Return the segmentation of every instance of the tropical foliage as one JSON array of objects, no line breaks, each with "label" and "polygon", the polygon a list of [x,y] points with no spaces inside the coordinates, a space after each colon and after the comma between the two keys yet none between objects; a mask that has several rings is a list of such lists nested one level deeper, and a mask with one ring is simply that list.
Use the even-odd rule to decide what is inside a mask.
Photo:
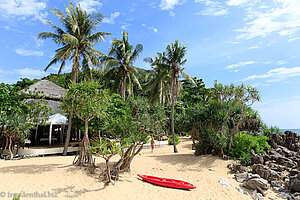
[{"label": "tropical foliage", "polygon": [[10,155],[10,159],[13,159],[13,150],[14,144],[18,144],[18,147],[24,144],[25,140],[29,134],[32,127],[36,124],[42,124],[46,121],[48,116],[52,113],[51,109],[47,107],[47,103],[44,98],[40,98],[39,93],[35,91],[25,94],[25,92],[19,93],[19,86],[14,87],[10,85],[5,84],[1,84],[0,87],[0,135],[2,139],[2,150],[8,150]]},{"label": "tropical foliage", "polygon": [[234,140],[234,145],[230,153],[235,159],[238,159],[244,162],[244,164],[250,164],[251,158],[251,150],[252,150],[257,154],[266,154],[266,150],[270,148],[270,146],[267,141],[268,137],[267,137],[263,135],[259,136],[255,136],[241,132],[237,134]]},{"label": "tropical foliage", "polygon": [[59,62],[61,63],[58,74],[60,74],[68,60],[72,60],[72,73],[73,81],[76,82],[78,74],[79,69],[80,60],[82,60],[81,68],[86,71],[89,71],[88,67],[101,66],[99,59],[103,54],[103,53],[93,48],[97,42],[103,41],[107,35],[111,33],[99,32],[94,33],[94,32],[100,24],[104,18],[102,13],[89,14],[80,7],[80,5],[74,7],[73,3],[70,3],[70,6],[66,6],[66,12],[65,14],[57,8],[50,11],[57,16],[62,27],[57,26],[49,21],[45,21],[45,23],[51,26],[54,30],[54,32],[45,32],[39,33],[38,37],[42,39],[51,39],[61,47],[56,50],[56,54],[48,65],[46,66],[45,71],[47,71],[50,66]]},{"label": "tropical foliage", "polygon": [[[90,14],[83,10],[79,5],[75,7],[71,2],[70,6],[66,6],[66,12],[65,14],[58,9],[51,10],[53,14],[57,16],[60,23],[61,23],[62,27],[55,25],[49,21],[44,22],[52,27],[55,32],[45,32],[39,33],[38,37],[42,39],[52,39],[55,43],[59,45],[59,48],[55,51],[56,53],[50,63],[45,68],[46,72],[49,68],[49,67],[57,63],[61,63],[58,73],[59,76],[69,59],[72,63],[72,81],[77,82],[80,69],[80,60],[82,60],[81,64],[81,68],[87,77],[91,77],[91,72],[90,68],[93,68],[99,66],[101,67],[100,58],[104,54],[101,52],[93,48],[95,44],[105,39],[105,37],[111,33],[99,32],[94,33],[102,21],[103,19],[103,14],[99,12],[99,13]],[[69,115],[69,122],[67,136],[63,155],[66,155],[70,138],[72,123],[72,115]]]},{"label": "tropical foliage", "polygon": [[154,90],[159,97],[160,103],[164,103],[167,98],[168,94],[170,94],[171,102],[171,131],[173,139],[174,153],[178,152],[176,145],[175,139],[174,118],[174,110],[178,95],[181,89],[181,85],[180,78],[184,78],[188,80],[194,84],[194,80],[185,73],[184,74],[182,66],[186,63],[187,59],[185,59],[186,51],[186,47],[180,46],[177,40],[175,42],[167,46],[165,52],[157,54],[154,59],[149,58],[145,60],[147,61],[153,66],[157,73],[157,75],[149,86]]},{"label": "tropical foliage", "polygon": [[104,77],[105,80],[114,80],[112,86],[115,92],[117,88],[118,92],[125,101],[126,99],[126,91],[128,96],[133,95],[134,86],[137,86],[138,89],[142,89],[137,77],[137,73],[138,68],[135,66],[133,64],[143,50],[143,46],[141,44],[137,44],[135,47],[129,43],[128,34],[127,32],[123,32],[123,36],[121,40],[113,38],[112,45],[108,54],[108,56],[103,56],[101,61],[105,63],[105,67],[107,71]]},{"label": "tropical foliage", "polygon": [[108,95],[107,91],[100,89],[99,83],[95,81],[88,81],[90,82],[72,83],[69,89],[65,95],[63,99],[63,103],[62,107],[66,113],[71,113],[69,114],[75,115],[84,122],[84,136],[82,142],[80,154],[78,156],[74,161],[75,164],[83,166],[84,165],[93,165],[93,161],[90,153],[88,150],[90,146],[90,142],[88,133],[89,131],[89,125],[90,121],[97,117],[99,121],[100,120],[104,120],[106,114],[106,110],[108,106]]}]

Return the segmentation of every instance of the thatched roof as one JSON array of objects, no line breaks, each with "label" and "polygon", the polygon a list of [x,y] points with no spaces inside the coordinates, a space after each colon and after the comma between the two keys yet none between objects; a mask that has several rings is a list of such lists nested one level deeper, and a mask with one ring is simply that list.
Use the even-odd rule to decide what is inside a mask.
[{"label": "thatched roof", "polygon": [[[64,114],[61,109],[60,107],[62,103],[59,101],[49,100],[45,100],[46,103],[47,101],[47,105],[45,105],[49,108],[51,108],[53,113],[55,114],[57,113]],[[37,99],[27,99],[26,102],[34,101],[35,102],[42,102],[41,100]],[[48,116],[49,118],[50,114],[50,112]],[[45,104],[43,103],[42,103],[43,105]]]},{"label": "thatched roof", "polygon": [[30,86],[29,86],[28,90],[22,90],[21,92],[28,94],[30,92],[28,91],[34,92],[35,90],[41,93],[40,94],[39,96],[44,97],[48,99],[58,100],[62,98],[66,91],[65,89],[57,85],[50,81],[46,80],[42,80],[38,82]]}]

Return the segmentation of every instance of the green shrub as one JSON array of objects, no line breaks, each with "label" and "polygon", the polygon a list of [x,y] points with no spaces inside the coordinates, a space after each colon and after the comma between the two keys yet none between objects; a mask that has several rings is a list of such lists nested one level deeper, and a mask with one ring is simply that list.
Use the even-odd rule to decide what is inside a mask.
[{"label": "green shrub", "polygon": [[237,134],[234,139],[234,145],[230,153],[234,158],[239,160],[243,162],[243,163],[247,165],[250,164],[251,156],[251,149],[253,149],[255,153],[259,154],[266,153],[266,150],[270,148],[270,146],[267,141],[268,137],[264,136],[265,135],[255,136],[244,133],[240,132],[242,133]]},{"label": "green shrub", "polygon": [[[169,140],[168,138],[168,143],[169,145],[173,145],[173,140],[172,135],[170,135],[168,136]],[[177,146],[180,142],[179,139],[179,135],[177,134],[175,134],[175,141]]]}]

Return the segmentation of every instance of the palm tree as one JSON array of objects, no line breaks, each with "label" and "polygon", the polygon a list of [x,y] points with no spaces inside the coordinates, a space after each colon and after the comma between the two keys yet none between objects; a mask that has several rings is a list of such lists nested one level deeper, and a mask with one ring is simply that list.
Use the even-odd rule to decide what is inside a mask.
[{"label": "palm tree", "polygon": [[146,61],[148,60],[154,68],[157,68],[158,73],[156,78],[153,80],[153,84],[160,86],[160,91],[165,91],[164,94],[166,95],[168,94],[167,90],[171,91],[171,129],[173,140],[174,149],[174,153],[178,152],[176,145],[175,139],[174,120],[174,109],[181,86],[180,78],[184,78],[190,81],[195,84],[192,78],[182,71],[185,69],[180,66],[184,65],[188,59],[184,59],[186,52],[186,47],[180,46],[177,40],[175,42],[167,46],[166,51],[162,53],[158,53],[158,56],[154,60],[146,59]]},{"label": "palm tree", "polygon": [[150,63],[154,71],[154,78],[149,81],[146,85],[145,89],[145,93],[151,101],[152,102],[158,102],[163,105],[169,105],[171,101],[171,85],[170,76],[168,76],[169,71],[167,69],[169,68],[163,62],[163,58],[165,55],[165,53],[157,53],[157,56],[154,56],[154,60],[153,58],[145,58],[144,61]]},{"label": "palm tree", "polygon": [[119,83],[118,87],[118,91],[122,98],[126,101],[126,90],[129,96],[133,94],[133,84],[137,85],[140,90],[141,87],[137,77],[137,70],[140,69],[133,65],[134,62],[138,57],[143,50],[143,46],[141,44],[137,44],[135,49],[133,45],[129,44],[128,37],[128,33],[123,31],[123,37],[121,40],[113,39],[112,45],[108,54],[108,56],[103,56],[101,60],[105,64],[105,68],[110,70],[106,73],[105,78],[110,77],[116,79],[118,84]]},{"label": "palm tree", "polygon": [[[66,14],[64,14],[58,9],[51,10],[58,18],[63,28],[58,27],[49,21],[44,22],[48,24],[54,29],[54,33],[50,32],[43,32],[38,34],[39,39],[51,39],[60,46],[55,52],[56,53],[50,63],[46,66],[45,71],[49,70],[49,67],[56,63],[61,62],[61,64],[58,73],[59,75],[65,66],[66,61],[72,61],[72,72],[73,82],[76,82],[78,74],[79,68],[79,62],[81,58],[84,64],[84,68],[86,68],[86,63],[91,67],[99,65],[99,59],[103,54],[103,53],[93,48],[97,42],[103,41],[107,35],[110,35],[110,33],[100,32],[94,33],[94,32],[103,20],[103,14],[99,13],[89,14],[81,9],[80,5],[75,7],[71,2],[70,7],[66,6]],[[70,113],[69,119],[69,123],[66,141],[63,155],[66,155],[70,137],[71,126],[72,120],[72,116]]]}]

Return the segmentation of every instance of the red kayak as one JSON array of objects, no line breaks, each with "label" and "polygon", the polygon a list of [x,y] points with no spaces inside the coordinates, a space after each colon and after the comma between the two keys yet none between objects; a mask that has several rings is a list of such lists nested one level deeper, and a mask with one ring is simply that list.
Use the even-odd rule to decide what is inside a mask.
[{"label": "red kayak", "polygon": [[151,176],[145,175],[137,174],[139,177],[148,182],[154,184],[161,186],[170,187],[170,188],[187,189],[195,189],[196,187],[189,183],[184,181],[172,179],[163,178]]}]

